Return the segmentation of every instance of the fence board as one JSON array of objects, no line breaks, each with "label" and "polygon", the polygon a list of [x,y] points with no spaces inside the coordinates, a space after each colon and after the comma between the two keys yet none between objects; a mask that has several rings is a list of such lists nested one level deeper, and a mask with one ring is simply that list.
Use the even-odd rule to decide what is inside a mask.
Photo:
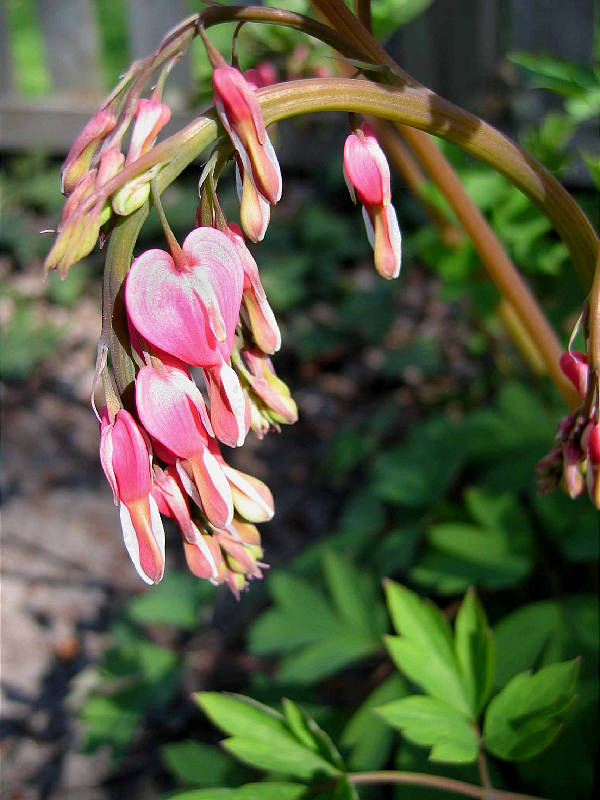
[{"label": "fence board", "polygon": [[13,88],[13,73],[9,39],[8,38],[8,30],[6,22],[6,16],[1,4],[0,6],[0,95],[6,95],[12,92]]},{"label": "fence board", "polygon": [[[188,0],[170,0],[166,2],[158,3],[154,0],[128,0],[128,25],[131,54],[133,59],[148,55],[156,49],[166,33],[183,19],[190,15]],[[190,57],[188,52],[177,64],[172,72],[166,88],[167,93],[166,98],[170,103],[182,101],[182,96],[189,95],[192,88]],[[172,98],[176,86],[179,98]]]},{"label": "fence board", "polygon": [[50,70],[55,94],[67,94],[82,101],[99,98],[103,95],[102,74],[98,28],[91,0],[38,0],[39,18],[45,41],[47,63]]}]

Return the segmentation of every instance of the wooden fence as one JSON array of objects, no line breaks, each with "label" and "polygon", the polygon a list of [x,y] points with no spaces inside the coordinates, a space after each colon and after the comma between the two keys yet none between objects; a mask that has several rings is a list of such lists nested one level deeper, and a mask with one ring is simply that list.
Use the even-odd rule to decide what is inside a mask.
[{"label": "wooden fence", "polygon": [[[444,96],[493,120],[495,90],[506,53],[514,49],[524,49],[588,63],[592,61],[594,15],[594,0],[463,0],[435,0],[426,12],[399,31],[390,42],[390,49],[407,70]],[[2,18],[3,9],[0,4],[0,150],[40,149],[57,154],[64,153],[93,110],[110,87],[103,85],[102,53],[98,17],[103,11],[104,0],[36,0],[37,20],[42,38],[50,89],[47,95],[35,98],[23,96],[18,90],[19,82],[15,74],[14,33]],[[155,48],[166,31],[200,5],[186,0],[123,0],[127,46],[131,59],[147,54]],[[173,77],[178,93],[168,100],[184,118],[193,87],[189,57],[177,65]],[[539,117],[551,101],[540,92],[534,102],[513,103],[513,112],[523,125]],[[4,0],[14,4],[20,0]]]}]

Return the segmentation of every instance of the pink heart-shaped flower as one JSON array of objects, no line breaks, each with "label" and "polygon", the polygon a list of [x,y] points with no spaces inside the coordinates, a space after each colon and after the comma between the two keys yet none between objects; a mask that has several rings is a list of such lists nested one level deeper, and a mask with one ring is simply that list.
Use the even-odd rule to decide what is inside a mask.
[{"label": "pink heart-shaped flower", "polygon": [[182,249],[188,263],[181,270],[168,253],[158,249],[147,251],[134,260],[126,281],[125,296],[128,313],[136,329],[153,345],[191,365],[203,367],[215,366],[230,358],[241,301],[244,277],[244,267],[234,243],[223,233],[208,226],[194,229],[187,237]]}]

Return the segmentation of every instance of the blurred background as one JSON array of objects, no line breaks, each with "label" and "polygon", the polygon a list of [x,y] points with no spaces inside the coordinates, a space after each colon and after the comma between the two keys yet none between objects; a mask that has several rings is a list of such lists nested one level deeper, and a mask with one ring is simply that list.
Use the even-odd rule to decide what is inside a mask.
[{"label": "blurred background", "polygon": [[[388,575],[437,600],[452,617],[458,595],[475,585],[495,629],[500,683],[521,669],[582,655],[580,696],[555,746],[509,773],[511,785],[552,798],[588,798],[596,787],[598,618],[597,603],[598,518],[588,500],[536,494],[533,466],[549,450],[563,405],[530,356],[516,349],[506,331],[499,299],[470,244],[457,235],[444,240],[418,200],[395,178],[393,196],[404,238],[404,265],[400,280],[388,284],[376,276],[358,208],[351,204],[342,178],[341,153],[348,125],[342,115],[315,115],[279,125],[273,135],[284,175],[284,193],[263,243],[254,250],[265,288],[283,329],[283,345],[274,365],[299,402],[300,422],[228,455],[234,465],[267,481],[275,497],[276,517],[261,530],[270,571],[239,600],[188,575],[175,529],[168,531],[166,578],[150,591],[138,579],[123,548],[116,509],[97,458],[98,432],[89,402],[100,323],[102,251],[74,267],[65,281],[43,275],[42,264],[61,214],[60,164],[76,134],[132,59],[152,52],[168,29],[199,6],[186,0],[5,0],[0,8],[0,150],[2,166],[0,289],[3,475],[2,642],[2,799],[103,800],[157,798],[183,787],[242,784],[250,774],[215,747],[219,737],[191,699],[200,688],[244,692],[271,704],[286,696],[299,701],[337,738],[354,769],[394,766],[432,770],[421,751],[374,725],[369,742],[355,738],[352,715],[375,690],[385,701],[391,669],[379,637],[386,630],[378,580]],[[403,67],[422,82],[516,137],[564,182],[598,227],[600,79],[595,8],[588,0],[375,0],[374,29]],[[469,192],[533,287],[565,343],[584,301],[566,250],[537,210],[500,176],[443,143]],[[336,68],[331,51],[288,30],[247,25],[238,39],[242,69],[269,58],[283,79]],[[330,601],[336,575],[354,583],[372,609],[373,635],[362,642],[341,618],[335,655],[305,621]],[[170,77],[165,98],[176,110],[167,135],[210,104],[210,67],[196,41]],[[163,195],[168,217],[180,241],[194,224],[200,159]],[[164,246],[157,217],[150,214],[135,251]],[[219,187],[228,217],[238,219],[233,176],[225,174]],[[213,41],[228,59],[234,26],[211,29]],[[421,195],[455,227],[451,213],[427,181]],[[426,798],[425,790],[404,788],[402,798]],[[294,612],[280,597],[297,595],[303,599]],[[276,3],[306,13],[305,0]],[[395,797],[393,790],[381,788],[364,797]]]}]

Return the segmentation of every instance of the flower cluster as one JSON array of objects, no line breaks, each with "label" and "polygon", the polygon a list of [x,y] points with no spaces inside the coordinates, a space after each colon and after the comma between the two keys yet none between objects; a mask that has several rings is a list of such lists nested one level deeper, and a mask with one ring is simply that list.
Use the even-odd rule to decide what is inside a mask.
[{"label": "flower cluster", "polygon": [[543,493],[554,490],[560,483],[572,499],[580,495],[587,489],[590,498],[596,507],[600,509],[600,430],[598,377],[589,368],[587,356],[583,353],[576,351],[568,351],[563,354],[560,361],[561,369],[577,390],[582,400],[582,405],[577,411],[564,417],[560,422],[552,450],[537,464],[537,469],[540,491]]},{"label": "flower cluster", "polygon": [[[133,259],[120,293],[124,301],[119,340],[129,356],[136,378],[124,380],[117,364],[100,359],[99,368],[107,403],[100,413],[100,460],[119,510],[125,545],[139,576],[149,584],[161,581],[165,564],[165,538],[162,515],[174,520],[179,529],[187,562],[193,574],[217,584],[226,583],[237,596],[251,578],[260,578],[264,566],[260,535],[255,525],[273,517],[273,498],[265,483],[228,465],[220,446],[240,447],[251,429],[259,437],[297,419],[297,407],[286,384],[277,377],[270,357],[281,347],[280,331],[262,285],[257,265],[243,238],[258,242],[264,237],[272,206],[282,197],[281,170],[264,123],[256,91],[277,78],[268,63],[244,74],[229,64],[206,42],[213,67],[214,104],[221,122],[233,147],[240,204],[241,228],[225,219],[216,190],[217,153],[209,160],[201,178],[197,224],[180,247],[169,228],[152,180],[161,166],[134,169],[139,160],[154,148],[157,136],[170,119],[170,109],[160,100],[162,78],[149,99],[124,95],[113,110],[118,93],[91,120],[76,140],[63,168],[63,187],[68,196],[55,245],[46,264],[63,272],[92,249],[99,235],[109,236],[111,215],[129,215],[153,196],[170,250],[152,249]],[[371,129],[364,124],[349,136],[344,150],[344,175],[361,202],[378,272],[390,279],[400,270],[400,233],[390,197],[390,178],[388,165]],[[121,152],[121,140],[133,119],[127,154]],[[103,330],[103,347],[111,335]],[[196,384],[201,376],[205,390]],[[123,180],[114,180],[124,170]]]},{"label": "flower cluster", "polygon": [[[100,109],[87,124],[76,139],[63,165],[61,173],[62,192],[67,196],[58,230],[58,237],[46,260],[47,269],[58,269],[64,276],[70,266],[89,254],[98,240],[102,226],[106,225],[114,214],[125,216],[139,208],[149,196],[152,173],[143,173],[125,184],[108,199],[99,192],[127,166],[131,165],[152,148],[159,133],[170,120],[171,111],[159,98],[160,91],[155,91],[150,99],[140,97],[136,102],[134,115],[125,108],[118,117],[109,106]],[[133,117],[133,122],[127,155],[121,151],[121,143]]]}]

